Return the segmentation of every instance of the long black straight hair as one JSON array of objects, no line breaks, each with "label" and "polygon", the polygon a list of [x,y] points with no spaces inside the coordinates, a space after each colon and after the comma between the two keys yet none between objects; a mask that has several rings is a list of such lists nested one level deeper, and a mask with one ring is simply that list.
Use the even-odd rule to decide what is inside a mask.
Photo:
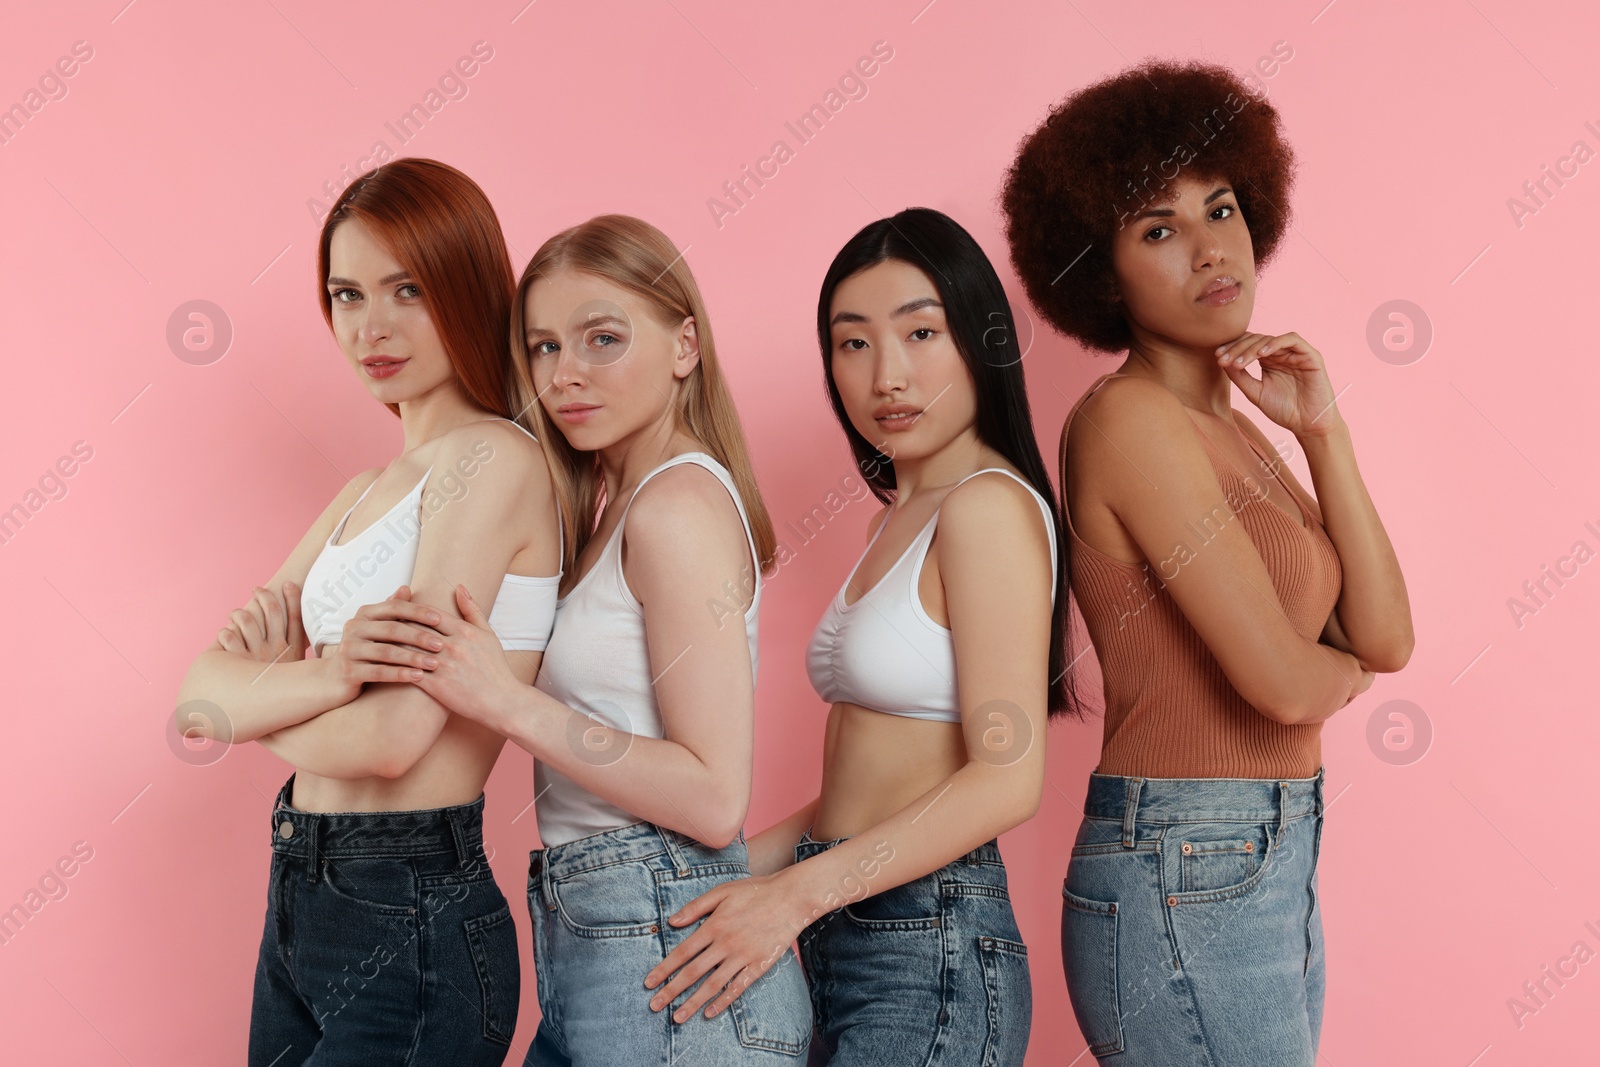
[{"label": "long black straight hair", "polygon": [[1073,660],[1069,619],[1068,547],[1057,502],[1035,435],[1009,299],[989,259],[971,235],[950,217],[934,209],[912,207],[861,228],[835,256],[823,281],[818,303],[817,328],[827,392],[857,465],[878,500],[889,504],[897,489],[892,457],[886,456],[856,430],[848,417],[832,373],[831,308],[837,287],[850,276],[886,260],[903,261],[921,270],[936,287],[953,340],[973,381],[976,400],[975,428],[978,439],[1011,462],[1048,505],[1055,532],[1057,585],[1052,619],[1047,707],[1050,717],[1064,712],[1081,719],[1086,715],[1068,673]]}]

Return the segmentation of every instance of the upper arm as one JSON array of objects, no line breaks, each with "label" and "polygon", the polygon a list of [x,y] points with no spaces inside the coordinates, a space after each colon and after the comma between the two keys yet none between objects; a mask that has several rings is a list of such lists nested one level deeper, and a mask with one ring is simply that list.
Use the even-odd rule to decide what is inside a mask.
[{"label": "upper arm", "polygon": [[625,580],[642,606],[648,652],[663,732],[748,795],[753,734],[754,680],[743,614],[756,590],[748,577],[755,566],[735,501],[714,473],[696,464],[685,463],[661,472],[638,490],[630,503],[623,534]]},{"label": "upper arm", "polygon": [[1012,478],[998,475],[972,478],[955,489],[941,503],[934,545],[954,643],[957,692],[969,757],[992,765],[1013,766],[1026,759],[1042,775],[1048,700],[1050,640],[1053,611],[1051,592],[1053,551],[1040,506],[1027,489]]},{"label": "upper arm", "polygon": [[[350,480],[324,509],[276,572],[262,585],[281,596],[283,583],[292,581],[302,589],[313,564],[344,514],[371,485],[384,468],[372,468],[361,473]],[[214,640],[205,651],[223,651],[219,641]]]},{"label": "upper arm", "polygon": [[[536,524],[551,493],[549,475],[539,445],[508,424],[485,421],[458,428],[443,438],[422,494],[417,556],[410,584],[413,602],[429,605],[444,614],[460,619],[453,592],[457,583],[464,585],[489,616],[513,557],[529,542],[531,531],[547,528]],[[509,661],[518,677],[531,684],[534,675],[529,656],[512,656]],[[375,590],[381,596],[391,595],[393,590]]]},{"label": "upper arm", "polygon": [[1086,450],[1082,468],[1094,483],[1091,492],[1106,504],[1138,546],[1153,572],[1217,661],[1231,684],[1252,706],[1275,718],[1296,691],[1295,666],[1305,643],[1284,612],[1260,554],[1233,512],[1192,422],[1176,397],[1158,383],[1129,378],[1110,381],[1084,404],[1100,433],[1084,435],[1078,445]]}]

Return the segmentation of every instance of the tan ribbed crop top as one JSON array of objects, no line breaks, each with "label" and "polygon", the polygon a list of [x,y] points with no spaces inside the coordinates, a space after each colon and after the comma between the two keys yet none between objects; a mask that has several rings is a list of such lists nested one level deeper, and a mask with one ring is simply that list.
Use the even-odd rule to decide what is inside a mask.
[{"label": "tan ribbed crop top", "polygon": [[[1106,708],[1102,754],[1097,773],[1135,777],[1276,779],[1314,777],[1321,765],[1320,724],[1284,725],[1256,711],[1234,688],[1147,561],[1132,563],[1105,555],[1083,542],[1072,526],[1066,499],[1065,451],[1060,481],[1071,545],[1068,576],[1103,671]],[[1284,612],[1299,634],[1316,642],[1341,591],[1342,571],[1337,552],[1323,527],[1287,485],[1304,518],[1299,523],[1235,468],[1191,416],[1191,423],[1213,465],[1227,501],[1260,554]],[[1122,375],[1116,372],[1099,378],[1070,410],[1067,427],[1080,406],[1108,379]],[[1264,463],[1268,461],[1249,437],[1241,434]]]}]

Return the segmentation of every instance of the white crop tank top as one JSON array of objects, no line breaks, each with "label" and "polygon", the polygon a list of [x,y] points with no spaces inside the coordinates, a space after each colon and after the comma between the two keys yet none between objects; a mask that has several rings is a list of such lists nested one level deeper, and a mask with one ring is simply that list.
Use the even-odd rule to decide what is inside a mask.
[{"label": "white crop tank top", "polygon": [[[888,522],[884,519],[814,630],[807,651],[807,674],[818,695],[830,704],[843,701],[890,714],[932,721],[959,722],[952,631],[931,619],[917,594],[920,575],[939,515],[938,509],[904,552],[877,583],[852,604],[845,604],[846,593],[863,559]],[[1049,505],[1030,484],[1009,470],[996,467],[970,473],[962,482],[986,471],[999,471],[1023,484],[1041,507],[1050,543],[1052,605],[1056,596],[1056,531]]]},{"label": "white crop tank top", "polygon": [[[370,484],[343,517],[309,569],[302,591],[302,619],[309,643],[320,656],[322,645],[340,643],[344,626],[362,606],[386,599],[401,585],[411,582],[417,557],[422,491],[432,470],[431,466],[420,482],[385,514],[345,544],[335,544],[354,510],[371,489]],[[505,574],[489,615],[489,622],[505,649],[543,651],[550,637],[561,573],[549,577]],[[511,424],[528,433],[520,424],[508,419]],[[558,520],[558,538],[564,537]]]},{"label": "white crop tank top", "polygon": [[[592,567],[565,597],[556,602],[556,624],[535,685],[558,701],[609,726],[643,737],[664,737],[647,645],[642,605],[627,587],[622,567],[621,544],[627,513],[638,492],[656,473],[681,463],[695,463],[713,472],[733,498],[745,530],[755,574],[753,599],[743,615],[753,678],[758,668],[758,614],[762,585],[755,545],[745,507],[730,474],[715,458],[701,451],[677,454],[645,475],[625,505],[616,527]],[[593,794],[556,769],[537,759],[534,766],[536,816],[543,847],[550,847],[645,820]],[[595,760],[609,762],[617,753],[595,754]]]}]

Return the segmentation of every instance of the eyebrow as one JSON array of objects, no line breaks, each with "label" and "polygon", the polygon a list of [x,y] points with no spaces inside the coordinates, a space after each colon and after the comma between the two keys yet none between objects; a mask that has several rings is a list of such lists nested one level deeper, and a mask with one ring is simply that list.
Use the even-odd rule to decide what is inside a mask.
[{"label": "eyebrow", "polygon": [[[893,319],[929,307],[943,309],[942,303],[934,297],[921,297],[909,301],[893,310],[889,317]],[[855,312],[841,311],[830,320],[830,326],[846,323],[865,323],[871,321],[868,317]]]},{"label": "eyebrow", "polygon": [[[402,270],[383,277],[379,280],[378,285],[382,286],[403,280],[407,280],[412,277],[409,271]],[[359,287],[359,283],[353,280],[340,277],[329,277],[325,284],[329,286],[337,285]]]},{"label": "eyebrow", "polygon": [[[1138,219],[1148,217],[1171,217],[1176,213],[1170,208],[1148,208],[1134,214],[1133,218]],[[1219,187],[1206,197],[1204,204],[1209,204],[1220,197],[1233,191],[1226,185]]]},{"label": "eyebrow", "polygon": [[[584,328],[613,325],[625,328],[629,325],[627,321],[617,316],[609,314],[602,314],[584,320]],[[535,336],[548,337],[557,337],[556,332],[543,327],[529,326],[525,335],[530,338]]]}]

